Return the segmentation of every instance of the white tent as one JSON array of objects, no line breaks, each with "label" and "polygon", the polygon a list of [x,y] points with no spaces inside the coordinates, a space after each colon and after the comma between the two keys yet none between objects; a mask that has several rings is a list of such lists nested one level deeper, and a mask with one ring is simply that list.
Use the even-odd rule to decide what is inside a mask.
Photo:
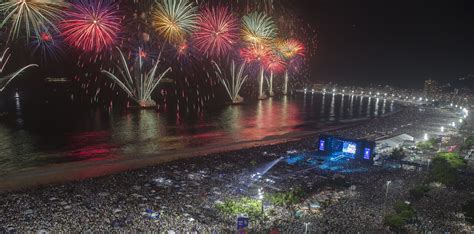
[{"label": "white tent", "polygon": [[401,147],[406,142],[413,142],[415,138],[407,134],[402,134],[397,136],[377,141],[376,142],[376,152],[383,153],[392,151],[393,149]]}]

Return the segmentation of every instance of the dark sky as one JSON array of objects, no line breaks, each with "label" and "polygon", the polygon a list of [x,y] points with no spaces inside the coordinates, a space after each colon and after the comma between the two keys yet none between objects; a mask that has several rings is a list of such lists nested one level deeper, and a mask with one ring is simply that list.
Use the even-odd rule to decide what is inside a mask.
[{"label": "dark sky", "polygon": [[312,79],[316,81],[331,81],[339,83],[348,82],[359,84],[379,83],[384,84],[393,84],[406,87],[420,87],[425,79],[432,78],[442,83],[448,81],[474,73],[474,0],[399,0],[395,1],[379,0],[299,0],[295,3],[300,12],[317,28],[319,41],[319,49],[311,63]]}]

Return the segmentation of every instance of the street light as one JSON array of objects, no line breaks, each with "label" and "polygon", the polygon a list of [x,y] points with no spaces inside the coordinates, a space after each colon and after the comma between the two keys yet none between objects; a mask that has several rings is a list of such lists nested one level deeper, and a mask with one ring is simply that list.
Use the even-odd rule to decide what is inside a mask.
[{"label": "street light", "polygon": [[444,132],[444,126],[441,127],[441,132],[445,133]]},{"label": "street light", "polygon": [[384,200],[383,209],[383,216],[385,216],[385,210],[386,202],[388,195],[389,189],[389,185],[390,185],[392,181],[386,181],[386,191]]},{"label": "street light", "polygon": [[424,135],[424,140],[427,141],[428,139],[428,134],[426,132]]},{"label": "street light", "polygon": [[259,201],[260,199],[261,203],[261,211],[263,215],[264,213],[264,206],[263,202],[264,203],[263,201],[264,197],[264,193],[262,188],[259,188],[258,192],[258,196],[257,197]]},{"label": "street light", "polygon": [[307,234],[308,232],[308,226],[312,223],[308,222],[303,223],[305,224],[305,232],[303,233]]}]

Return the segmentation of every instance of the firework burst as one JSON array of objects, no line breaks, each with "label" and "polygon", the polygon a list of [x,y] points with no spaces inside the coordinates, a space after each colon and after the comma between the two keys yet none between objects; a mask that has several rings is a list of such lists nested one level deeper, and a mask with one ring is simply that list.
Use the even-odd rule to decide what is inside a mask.
[{"label": "firework burst", "polygon": [[268,46],[261,44],[259,45],[252,45],[241,49],[240,54],[246,63],[256,63],[261,66],[264,65],[266,60],[272,55],[272,51],[271,50]]},{"label": "firework burst", "polygon": [[297,40],[293,39],[289,39],[285,40],[281,40],[276,43],[276,47],[279,54],[286,59],[290,59],[295,57],[296,56],[304,56],[305,49],[303,44]]},{"label": "firework burst", "polygon": [[7,23],[11,21],[9,36],[9,40],[19,39],[21,32],[25,32],[27,40],[31,37],[31,32],[39,36],[41,32],[49,32],[50,29],[58,33],[58,29],[55,24],[62,19],[61,14],[61,8],[65,6],[64,2],[60,0],[10,0],[0,4],[0,11],[3,15],[3,19],[0,25],[2,29]]},{"label": "firework burst", "polygon": [[273,53],[269,54],[271,55],[266,56],[266,58],[264,61],[265,66],[267,71],[271,72],[272,73],[280,73],[284,71],[285,69],[285,63],[280,57]]},{"label": "firework burst", "polygon": [[275,24],[272,18],[264,13],[260,12],[253,12],[243,17],[242,37],[244,41],[251,43],[257,44],[261,44],[267,42],[271,40],[275,37],[277,33],[277,29]]},{"label": "firework burst", "polygon": [[53,35],[47,32],[41,32],[39,36],[36,36],[32,42],[29,45],[31,49],[31,55],[39,55],[43,61],[48,61],[46,60],[51,59],[58,62],[64,53],[61,46],[61,41],[57,35]]},{"label": "firework burst", "polygon": [[239,41],[239,24],[238,20],[232,12],[226,7],[206,7],[200,14],[196,28],[196,31],[193,36],[195,46],[196,46],[200,52],[209,56],[214,56],[218,57],[223,55],[229,51]]},{"label": "firework burst", "polygon": [[65,41],[70,45],[86,52],[94,52],[98,53],[111,46],[115,42],[117,35],[121,28],[121,17],[118,11],[118,5],[108,0],[80,0],[72,5],[71,9],[66,12],[67,18],[59,24],[60,29]]},{"label": "firework burst", "polygon": [[192,33],[191,32],[195,26],[197,17],[197,7],[192,4],[189,0],[160,0],[162,1],[157,1],[157,5],[153,13],[154,17],[153,21],[153,25],[158,32],[170,43],[179,43],[183,41],[188,33]]}]

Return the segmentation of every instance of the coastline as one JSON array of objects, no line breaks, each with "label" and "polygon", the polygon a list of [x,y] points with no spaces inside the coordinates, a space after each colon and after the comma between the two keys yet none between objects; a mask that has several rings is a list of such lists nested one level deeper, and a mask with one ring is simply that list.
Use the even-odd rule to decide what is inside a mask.
[{"label": "coastline", "polygon": [[19,191],[27,189],[34,189],[40,187],[77,181],[131,171],[154,166],[169,162],[194,158],[204,157],[210,154],[214,154],[230,152],[260,147],[299,141],[310,137],[314,137],[321,133],[339,130],[354,127],[371,120],[369,119],[348,123],[342,123],[337,126],[333,126],[317,130],[304,130],[282,135],[268,136],[260,140],[244,142],[239,142],[223,146],[207,146],[191,149],[185,149],[178,152],[164,152],[159,154],[147,155],[136,158],[129,157],[119,160],[107,160],[99,162],[75,162],[64,164],[53,165],[45,167],[29,169],[14,173],[3,174],[0,179],[0,193],[5,193]]},{"label": "coastline", "polygon": [[346,129],[354,127],[368,122],[374,119],[381,119],[386,118],[395,114],[407,107],[402,104],[399,109],[376,118],[370,118],[358,119],[333,123],[328,126],[318,130],[301,130],[281,135],[274,135],[265,137],[259,140],[237,142],[224,145],[211,145],[195,148],[189,148],[176,151],[167,151],[157,154],[145,155],[141,155],[137,157],[128,157],[118,160],[112,160],[81,162],[74,162],[63,164],[55,164],[38,168],[27,169],[12,173],[7,173],[0,176],[0,194],[44,187],[45,186],[52,186],[66,183],[73,182],[115,174],[128,172],[175,161],[203,157],[212,154],[231,152],[249,149],[258,147],[269,146],[301,141],[310,137],[315,137],[322,133]]}]

